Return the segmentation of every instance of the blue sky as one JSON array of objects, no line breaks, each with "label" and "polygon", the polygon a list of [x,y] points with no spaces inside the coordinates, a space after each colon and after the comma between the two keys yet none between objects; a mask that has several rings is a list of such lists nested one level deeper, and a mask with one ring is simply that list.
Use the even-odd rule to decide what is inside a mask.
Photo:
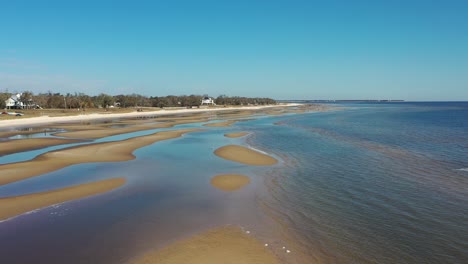
[{"label": "blue sky", "polygon": [[399,1],[360,0],[286,1],[265,0],[261,1],[204,1],[42,1],[0,0],[0,90],[17,91],[30,90],[36,93],[48,91],[122,94],[137,93],[150,96],[192,94],[255,96],[266,96],[278,99],[394,99],[417,100],[468,100],[468,0]]}]

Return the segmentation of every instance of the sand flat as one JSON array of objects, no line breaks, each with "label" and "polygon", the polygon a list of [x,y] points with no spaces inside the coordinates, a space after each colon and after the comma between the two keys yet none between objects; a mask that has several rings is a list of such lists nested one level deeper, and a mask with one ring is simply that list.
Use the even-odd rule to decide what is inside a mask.
[{"label": "sand flat", "polygon": [[70,139],[48,138],[30,138],[26,139],[17,139],[1,142],[0,143],[0,156],[5,155],[32,150],[53,146],[65,144],[75,143],[82,142],[79,140]]},{"label": "sand flat", "polygon": [[204,124],[203,126],[210,127],[228,127],[237,122],[239,121],[237,120],[228,120],[230,121],[226,121],[213,123]]},{"label": "sand flat", "polygon": [[77,185],[60,189],[12,197],[0,198],[0,220],[4,220],[30,211],[56,204],[64,202],[83,198],[107,192],[115,189],[125,184],[125,178],[113,178],[109,179]]},{"label": "sand flat", "polygon": [[218,175],[212,178],[210,182],[210,184],[216,188],[221,190],[223,191],[230,192],[238,190],[242,188],[250,183],[250,178],[244,175],[236,174],[221,174],[223,175]]},{"label": "sand flat", "polygon": [[133,264],[200,264],[217,264],[221,263],[226,264],[278,264],[280,263],[276,256],[266,247],[253,237],[246,234],[238,227],[227,226],[210,230],[187,239],[179,241],[160,250],[153,252],[147,254],[133,262]]},{"label": "sand flat", "polygon": [[153,129],[160,128],[167,128],[172,126],[168,124],[157,124],[159,125],[147,126],[142,125],[140,126],[135,126],[120,128],[106,128],[96,129],[71,131],[65,132],[55,133],[54,136],[73,138],[92,139],[96,139],[111,136],[128,133]]},{"label": "sand flat", "polygon": [[238,138],[243,137],[249,134],[248,132],[236,132],[234,133],[230,133],[224,134],[225,137],[232,138]]},{"label": "sand flat", "polygon": [[242,146],[236,145],[229,145],[218,148],[214,153],[221,158],[248,165],[259,166],[265,166],[277,164],[279,162],[274,158],[272,157],[251,149]]},{"label": "sand flat", "polygon": [[181,124],[185,124],[205,121],[206,119],[184,119],[180,120],[177,120],[170,122],[159,123],[150,125],[137,125],[121,128],[105,128],[89,130],[83,130],[64,132],[53,134],[56,136],[73,138],[90,139],[96,139],[111,136],[140,131],[162,128],[169,128]]},{"label": "sand flat", "polygon": [[126,140],[109,142],[92,144],[53,151],[42,154],[31,160],[27,161],[0,165],[0,185],[2,185],[32,177],[53,171],[76,164],[96,162],[114,162],[131,160],[136,157],[132,154],[134,150],[154,143],[159,141],[171,139],[179,137],[186,133],[200,131],[200,129],[183,129],[179,130],[158,132],[150,135],[132,138]]}]

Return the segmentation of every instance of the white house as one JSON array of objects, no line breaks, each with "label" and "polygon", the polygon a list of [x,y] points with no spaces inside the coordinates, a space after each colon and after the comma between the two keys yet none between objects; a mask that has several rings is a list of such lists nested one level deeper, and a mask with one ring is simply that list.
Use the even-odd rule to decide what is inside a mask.
[{"label": "white house", "polygon": [[23,108],[24,106],[23,102],[20,101],[21,95],[23,94],[19,93],[15,95],[13,95],[8,99],[5,102],[6,108],[10,108],[8,109],[15,108]]},{"label": "white house", "polygon": [[211,97],[204,97],[201,102],[201,105],[216,105],[214,101]]}]

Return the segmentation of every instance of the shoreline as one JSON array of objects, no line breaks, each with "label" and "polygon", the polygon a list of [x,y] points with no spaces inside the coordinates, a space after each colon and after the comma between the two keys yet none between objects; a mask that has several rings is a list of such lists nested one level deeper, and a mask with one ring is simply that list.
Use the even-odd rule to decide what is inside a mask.
[{"label": "shoreline", "polygon": [[22,119],[18,118],[19,119],[0,120],[0,128],[32,126],[38,125],[51,124],[61,122],[74,122],[94,120],[118,118],[131,118],[155,116],[162,116],[178,114],[196,113],[213,112],[219,112],[237,110],[258,110],[272,108],[282,108],[287,107],[298,106],[301,104],[283,104],[281,105],[253,106],[237,107],[215,108],[185,109],[164,109],[155,111],[145,112],[116,113],[102,114],[95,114],[97,113],[90,114],[76,115],[53,117],[46,116],[26,118]]}]

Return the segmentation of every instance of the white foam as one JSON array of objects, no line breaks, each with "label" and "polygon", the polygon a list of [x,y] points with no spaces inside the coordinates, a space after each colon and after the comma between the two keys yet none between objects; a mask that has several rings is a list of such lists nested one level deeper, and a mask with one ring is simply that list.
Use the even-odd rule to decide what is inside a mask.
[{"label": "white foam", "polygon": [[455,169],[458,171],[464,171],[468,172],[468,168],[463,168],[459,169]]},{"label": "white foam", "polygon": [[259,152],[266,155],[271,155],[266,152],[260,150],[252,147],[250,146],[248,146],[249,149]]}]

